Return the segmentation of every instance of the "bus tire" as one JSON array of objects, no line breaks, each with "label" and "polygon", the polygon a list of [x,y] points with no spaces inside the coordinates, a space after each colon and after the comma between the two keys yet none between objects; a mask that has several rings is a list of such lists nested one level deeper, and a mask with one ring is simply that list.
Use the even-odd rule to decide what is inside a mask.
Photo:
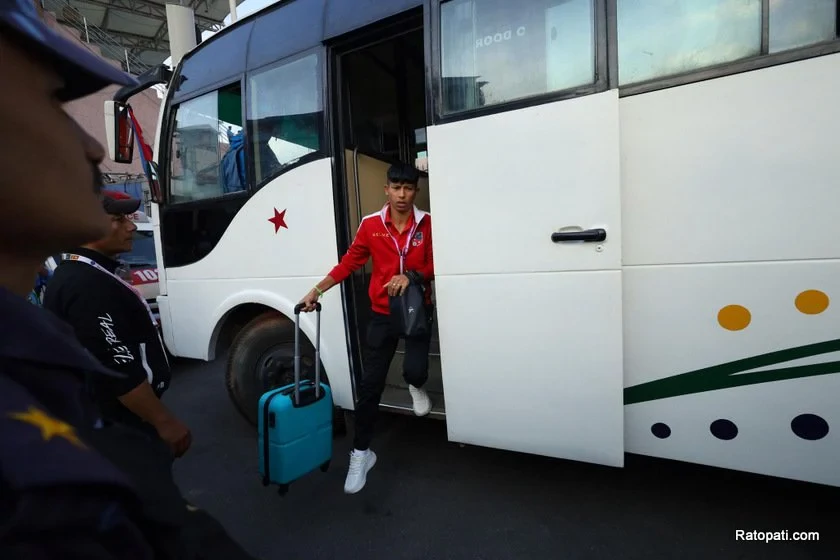
[{"label": "bus tire", "polygon": [[[228,356],[225,375],[225,382],[228,394],[238,412],[253,426],[257,426],[259,399],[265,392],[294,383],[294,347],[295,327],[293,322],[279,312],[266,312],[249,321],[234,338]],[[305,335],[301,337],[301,380],[314,380],[315,372],[314,347]],[[346,433],[344,411],[339,407],[334,407],[333,422],[333,434],[340,436]],[[330,385],[322,362],[321,369],[321,382]]]},{"label": "bus tire", "polygon": [[[254,318],[243,327],[233,340],[227,360],[226,375],[226,386],[230,397],[239,413],[253,426],[257,425],[259,399],[267,391],[290,384],[294,382],[294,323],[279,312],[266,312]],[[304,335],[301,341],[301,380],[314,379],[314,349]]]}]

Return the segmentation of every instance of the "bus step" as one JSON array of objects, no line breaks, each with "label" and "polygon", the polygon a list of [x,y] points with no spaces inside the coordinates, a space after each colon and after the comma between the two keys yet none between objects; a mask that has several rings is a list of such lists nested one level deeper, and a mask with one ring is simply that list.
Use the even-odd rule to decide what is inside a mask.
[{"label": "bus step", "polygon": [[[392,412],[408,414],[413,415],[412,399],[406,386],[398,386],[388,384],[384,391],[381,400],[380,408]],[[432,391],[428,391],[429,396],[432,401],[432,410],[428,416],[429,418],[445,419],[445,406],[443,393]]]}]

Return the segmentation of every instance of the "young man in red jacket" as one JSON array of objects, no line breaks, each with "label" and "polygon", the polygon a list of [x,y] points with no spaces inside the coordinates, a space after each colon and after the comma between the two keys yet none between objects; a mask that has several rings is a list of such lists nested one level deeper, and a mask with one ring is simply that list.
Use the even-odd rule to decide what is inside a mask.
[{"label": "young man in red jacket", "polygon": [[[419,177],[417,169],[407,164],[395,164],[388,169],[385,191],[387,203],[380,211],[363,218],[353,243],[338,265],[301,300],[306,312],[314,310],[316,301],[328,290],[343,281],[372,258],[373,266],[369,292],[373,314],[367,329],[364,368],[356,410],[354,448],[345,485],[345,492],[351,494],[358,492],[365,486],[367,472],[375,465],[376,455],[369,447],[381,397],[389,369],[399,341],[391,323],[389,297],[402,294],[412,282],[424,284],[427,316],[431,322],[432,312],[430,284],[434,277],[432,249],[431,215],[414,207]],[[431,411],[432,404],[423,386],[427,382],[430,335],[405,338],[404,378],[409,385],[415,414],[422,417]]]}]

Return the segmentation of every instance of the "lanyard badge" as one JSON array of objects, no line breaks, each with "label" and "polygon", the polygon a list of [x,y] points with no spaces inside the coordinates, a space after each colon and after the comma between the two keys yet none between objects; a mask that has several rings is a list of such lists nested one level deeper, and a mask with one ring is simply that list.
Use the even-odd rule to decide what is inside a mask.
[{"label": "lanyard badge", "polygon": [[[127,288],[140,300],[146,310],[153,325],[157,328],[158,324],[148,303],[142,296],[136,288],[130,284],[120,276],[109,271],[91,259],[77,254],[62,254],[62,260],[74,261],[86,264],[110,276]],[[117,270],[123,274],[128,274],[126,267],[122,267]]]},{"label": "lanyard badge", "polygon": [[404,267],[405,261],[409,248],[418,226],[418,221],[415,219],[403,249],[400,249],[398,241],[393,235],[387,225],[385,218],[385,214],[387,207],[383,208],[380,215],[382,222],[388,234],[394,243],[396,249],[400,257],[400,274],[404,274]]}]

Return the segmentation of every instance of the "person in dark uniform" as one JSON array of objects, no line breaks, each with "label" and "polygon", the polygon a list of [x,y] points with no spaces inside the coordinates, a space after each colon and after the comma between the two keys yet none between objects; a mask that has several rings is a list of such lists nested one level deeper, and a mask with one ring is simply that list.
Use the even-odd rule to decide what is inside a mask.
[{"label": "person in dark uniform", "polygon": [[127,281],[120,277],[118,255],[131,251],[136,227],[129,216],[139,209],[141,202],[123,193],[104,191],[103,208],[110,218],[109,232],[100,239],[65,253],[50,282],[43,306],[73,327],[80,342],[105,366],[112,370],[125,374],[125,379],[99,378],[92,388],[106,420],[128,425],[158,435],[170,448],[174,456],[181,457],[191,444],[190,430],[160,400],[169,385],[171,377],[170,368],[156,320],[147,302]]},{"label": "person in dark uniform", "polygon": [[49,313],[25,300],[36,272],[50,253],[105,235],[108,223],[97,194],[101,180],[97,166],[103,158],[102,148],[63,112],[63,103],[90,94],[111,83],[129,85],[134,79],[50,31],[39,19],[31,0],[0,1],[0,135],[5,139],[0,155],[0,290],[0,559],[32,558],[155,559],[158,547],[131,479],[88,442],[85,435],[100,424],[98,412],[84,394],[84,380],[118,376],[98,364],[76,341],[72,330]]},{"label": "person in dark uniform", "polygon": [[105,368],[76,340],[73,330],[47,310],[27,302],[33,277],[47,256],[106,236],[110,224],[101,202],[102,177],[97,167],[105,157],[101,146],[64,113],[63,105],[112,85],[137,85],[136,80],[79,45],[65,39],[41,22],[33,0],[2,0],[0,10],[0,135],[4,140],[0,155],[0,394],[0,557],[4,560],[88,559],[93,560],[139,560],[219,558],[249,558],[211,517],[188,506],[172,480],[166,445],[131,427],[106,426],[88,390],[105,378],[124,379],[125,375]]}]

